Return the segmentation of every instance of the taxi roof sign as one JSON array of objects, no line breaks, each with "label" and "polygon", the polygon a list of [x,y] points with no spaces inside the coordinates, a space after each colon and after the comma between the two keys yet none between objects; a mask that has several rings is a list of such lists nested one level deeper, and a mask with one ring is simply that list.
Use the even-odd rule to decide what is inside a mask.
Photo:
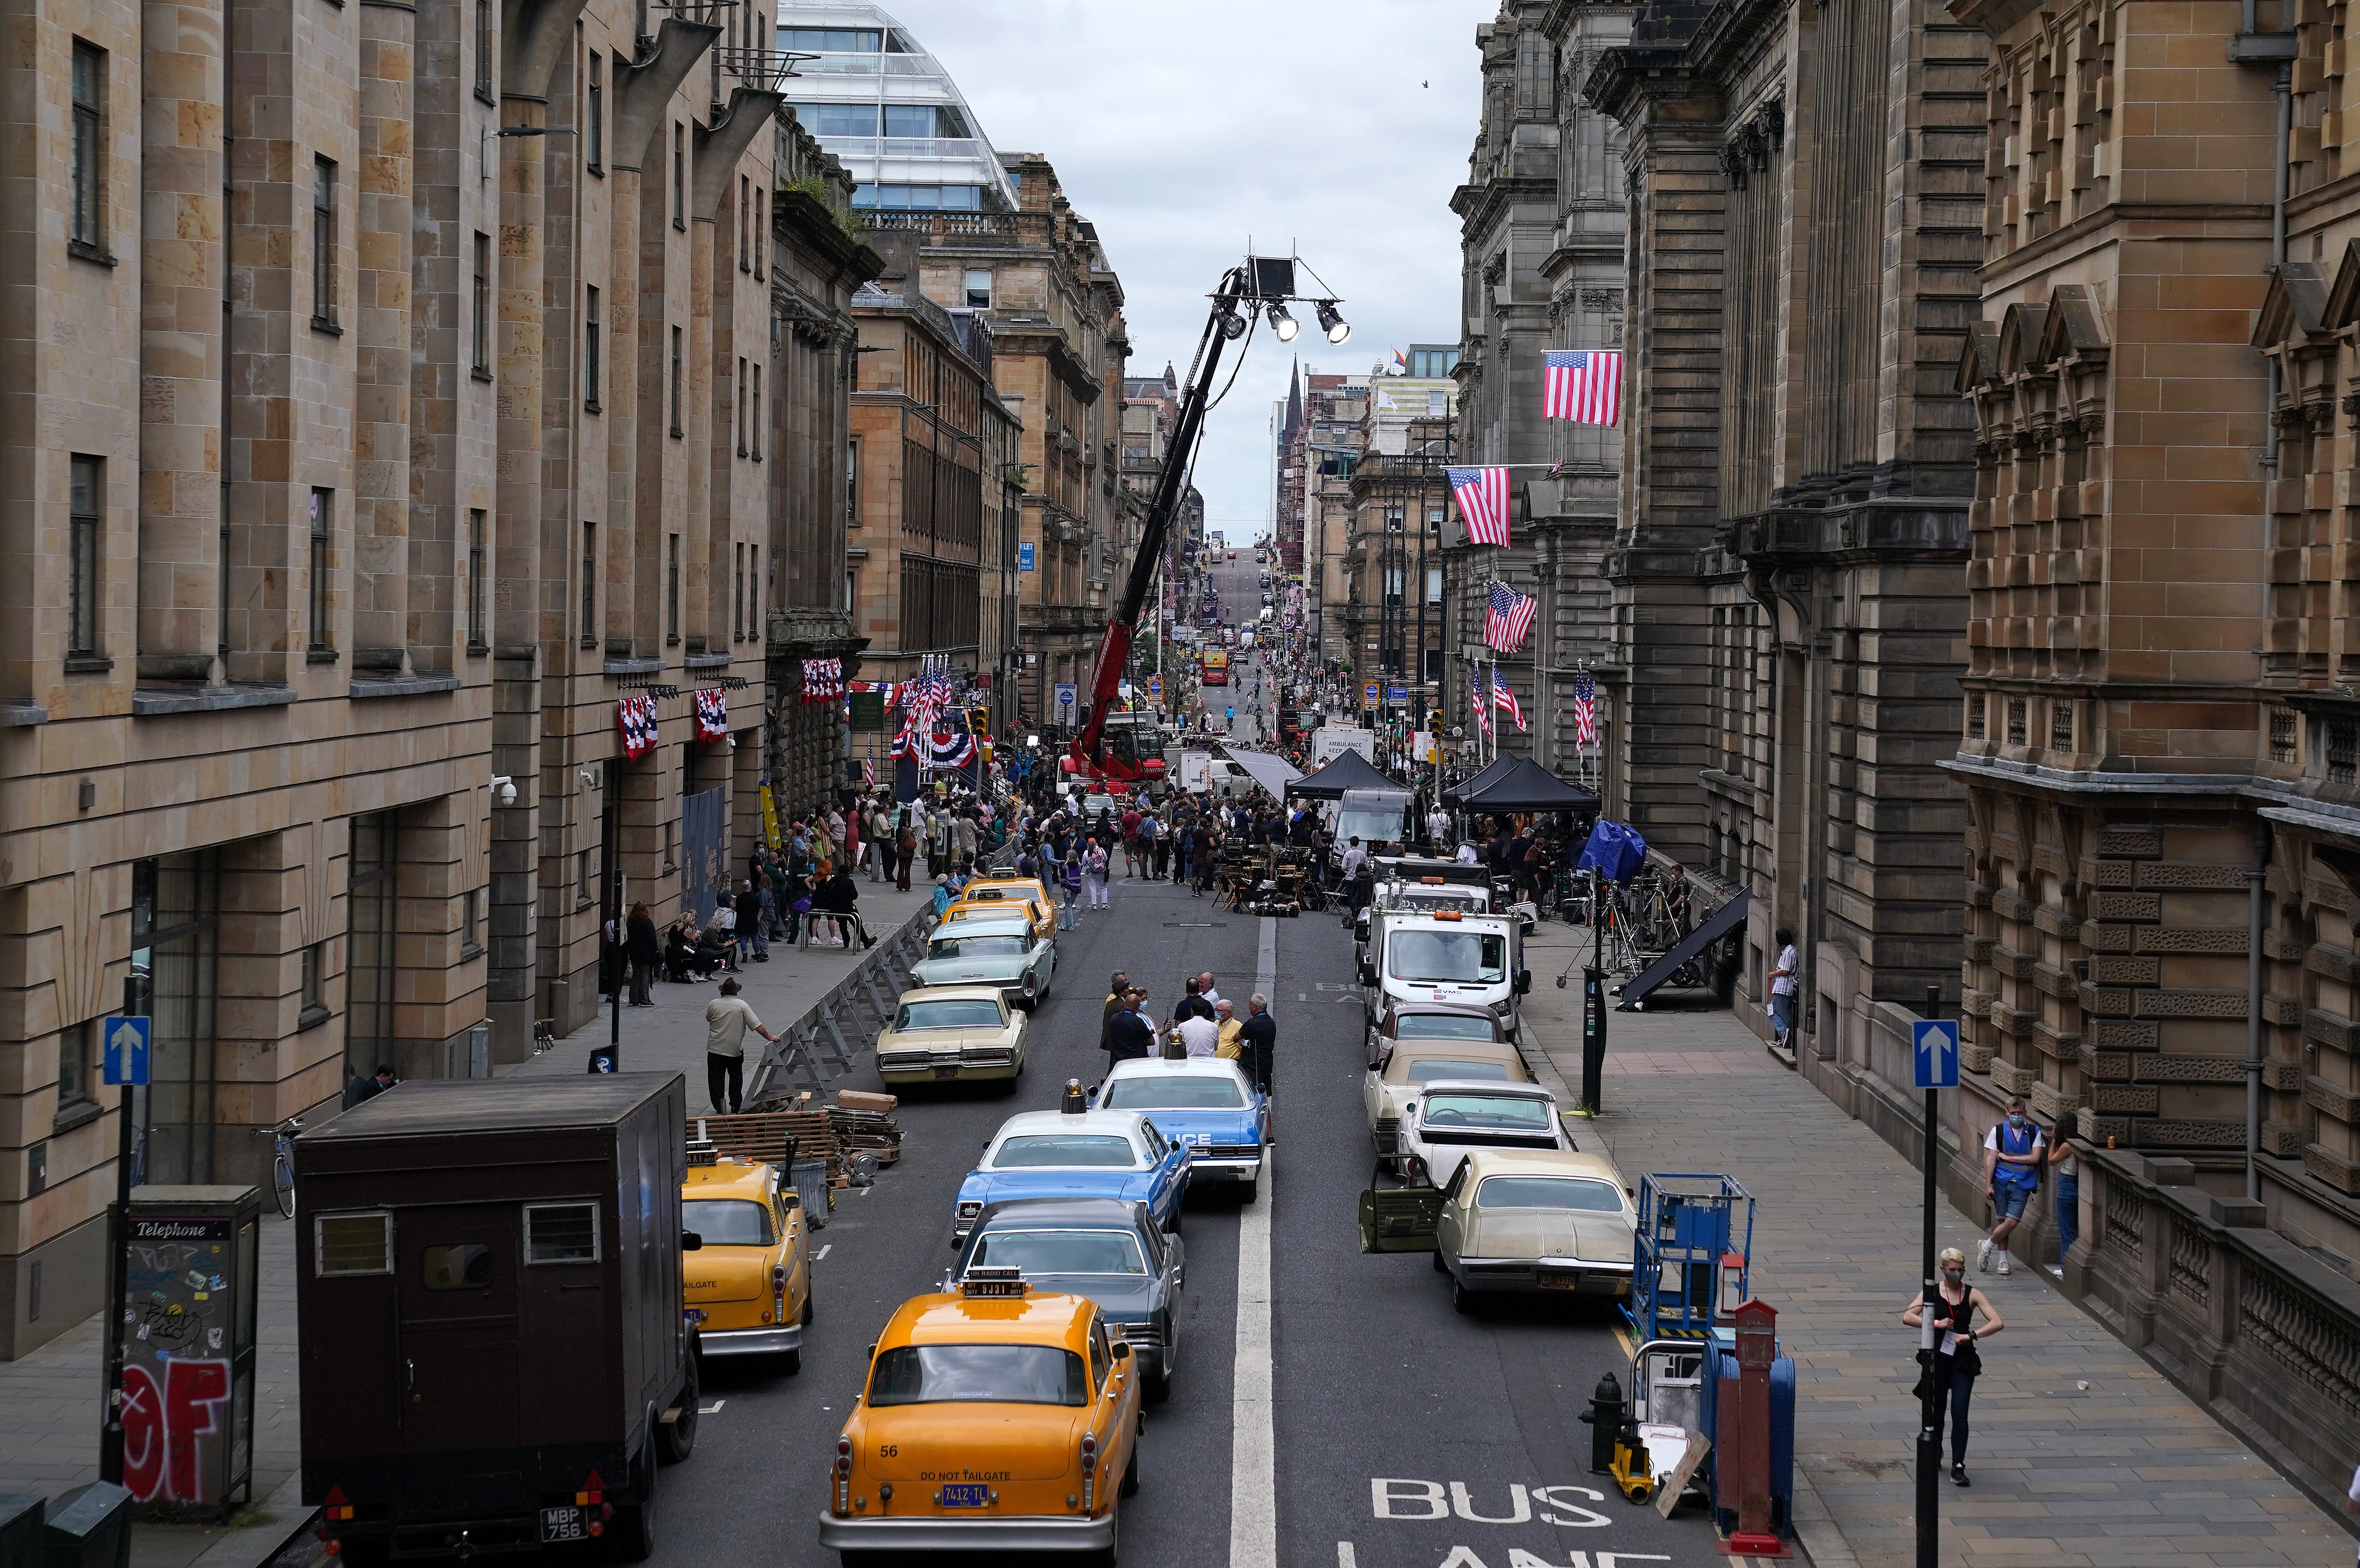
[{"label": "taxi roof sign", "polygon": [[1020,1267],[986,1266],[968,1268],[962,1278],[962,1294],[968,1298],[1022,1298],[1027,1295],[1029,1288]]}]

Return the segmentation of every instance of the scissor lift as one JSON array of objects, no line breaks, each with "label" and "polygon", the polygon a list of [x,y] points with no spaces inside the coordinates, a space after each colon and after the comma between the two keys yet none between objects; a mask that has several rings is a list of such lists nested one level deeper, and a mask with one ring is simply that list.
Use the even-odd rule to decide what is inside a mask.
[{"label": "scissor lift", "polygon": [[1624,1310],[1637,1342],[1711,1339],[1738,1304],[1747,1299],[1754,1201],[1742,1186],[1725,1174],[1652,1173],[1642,1176],[1638,1195],[1632,1291]]}]

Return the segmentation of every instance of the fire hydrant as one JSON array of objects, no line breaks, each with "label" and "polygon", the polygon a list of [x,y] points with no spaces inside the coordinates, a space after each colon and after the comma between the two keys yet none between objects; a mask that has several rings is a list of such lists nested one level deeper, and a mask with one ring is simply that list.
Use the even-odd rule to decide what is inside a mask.
[{"label": "fire hydrant", "polygon": [[1590,1409],[1577,1419],[1592,1426],[1590,1469],[1592,1474],[1608,1474],[1612,1469],[1617,1438],[1625,1423],[1628,1405],[1617,1378],[1611,1372],[1601,1378],[1591,1396]]}]

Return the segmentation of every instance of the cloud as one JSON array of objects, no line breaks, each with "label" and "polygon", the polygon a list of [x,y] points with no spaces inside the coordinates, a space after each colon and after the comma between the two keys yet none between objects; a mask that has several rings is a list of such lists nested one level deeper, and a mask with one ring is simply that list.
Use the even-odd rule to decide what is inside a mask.
[{"label": "cloud", "polygon": [[1456,343],[1459,331],[1459,223],[1447,203],[1465,173],[1480,112],[1474,28],[1497,15],[1497,0],[1196,0],[1182,5],[1128,0],[886,0],[887,7],[949,71],[996,148],[1048,157],[1076,211],[1094,224],[1124,289],[1133,374],[1159,373],[1167,359],[1185,376],[1204,324],[1207,292],[1247,250],[1295,251],[1342,296],[1354,335],[1342,348],[1327,345],[1312,321],[1291,346],[1258,331],[1229,399],[1212,414],[1196,473],[1212,526],[1236,539],[1263,532],[1271,514],[1270,405],[1284,397],[1294,354],[1321,371],[1363,373],[1413,341]]}]

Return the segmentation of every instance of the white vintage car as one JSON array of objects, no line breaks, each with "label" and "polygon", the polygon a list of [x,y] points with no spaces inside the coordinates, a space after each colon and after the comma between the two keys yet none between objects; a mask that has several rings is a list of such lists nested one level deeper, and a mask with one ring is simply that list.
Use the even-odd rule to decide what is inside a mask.
[{"label": "white vintage car", "polygon": [[1443,1189],[1436,1232],[1435,1268],[1450,1276],[1454,1308],[1469,1311],[1472,1295],[1500,1292],[1564,1293],[1613,1299],[1628,1297],[1633,1278],[1635,1213],[1617,1167],[1603,1156],[1567,1151],[1480,1148],[1468,1151]]},{"label": "white vintage car", "polygon": [[930,942],[926,957],[912,967],[912,981],[919,987],[995,985],[1011,1005],[1032,1012],[1050,991],[1055,966],[1054,943],[1038,934],[1030,919],[1019,913],[1005,916],[974,916],[937,927]]},{"label": "white vintage car", "polygon": [[1429,1080],[1415,1096],[1405,1099],[1396,1140],[1401,1167],[1409,1183],[1446,1187],[1470,1151],[1480,1148],[1573,1152],[1576,1144],[1565,1127],[1554,1094],[1543,1085],[1483,1079]]}]

